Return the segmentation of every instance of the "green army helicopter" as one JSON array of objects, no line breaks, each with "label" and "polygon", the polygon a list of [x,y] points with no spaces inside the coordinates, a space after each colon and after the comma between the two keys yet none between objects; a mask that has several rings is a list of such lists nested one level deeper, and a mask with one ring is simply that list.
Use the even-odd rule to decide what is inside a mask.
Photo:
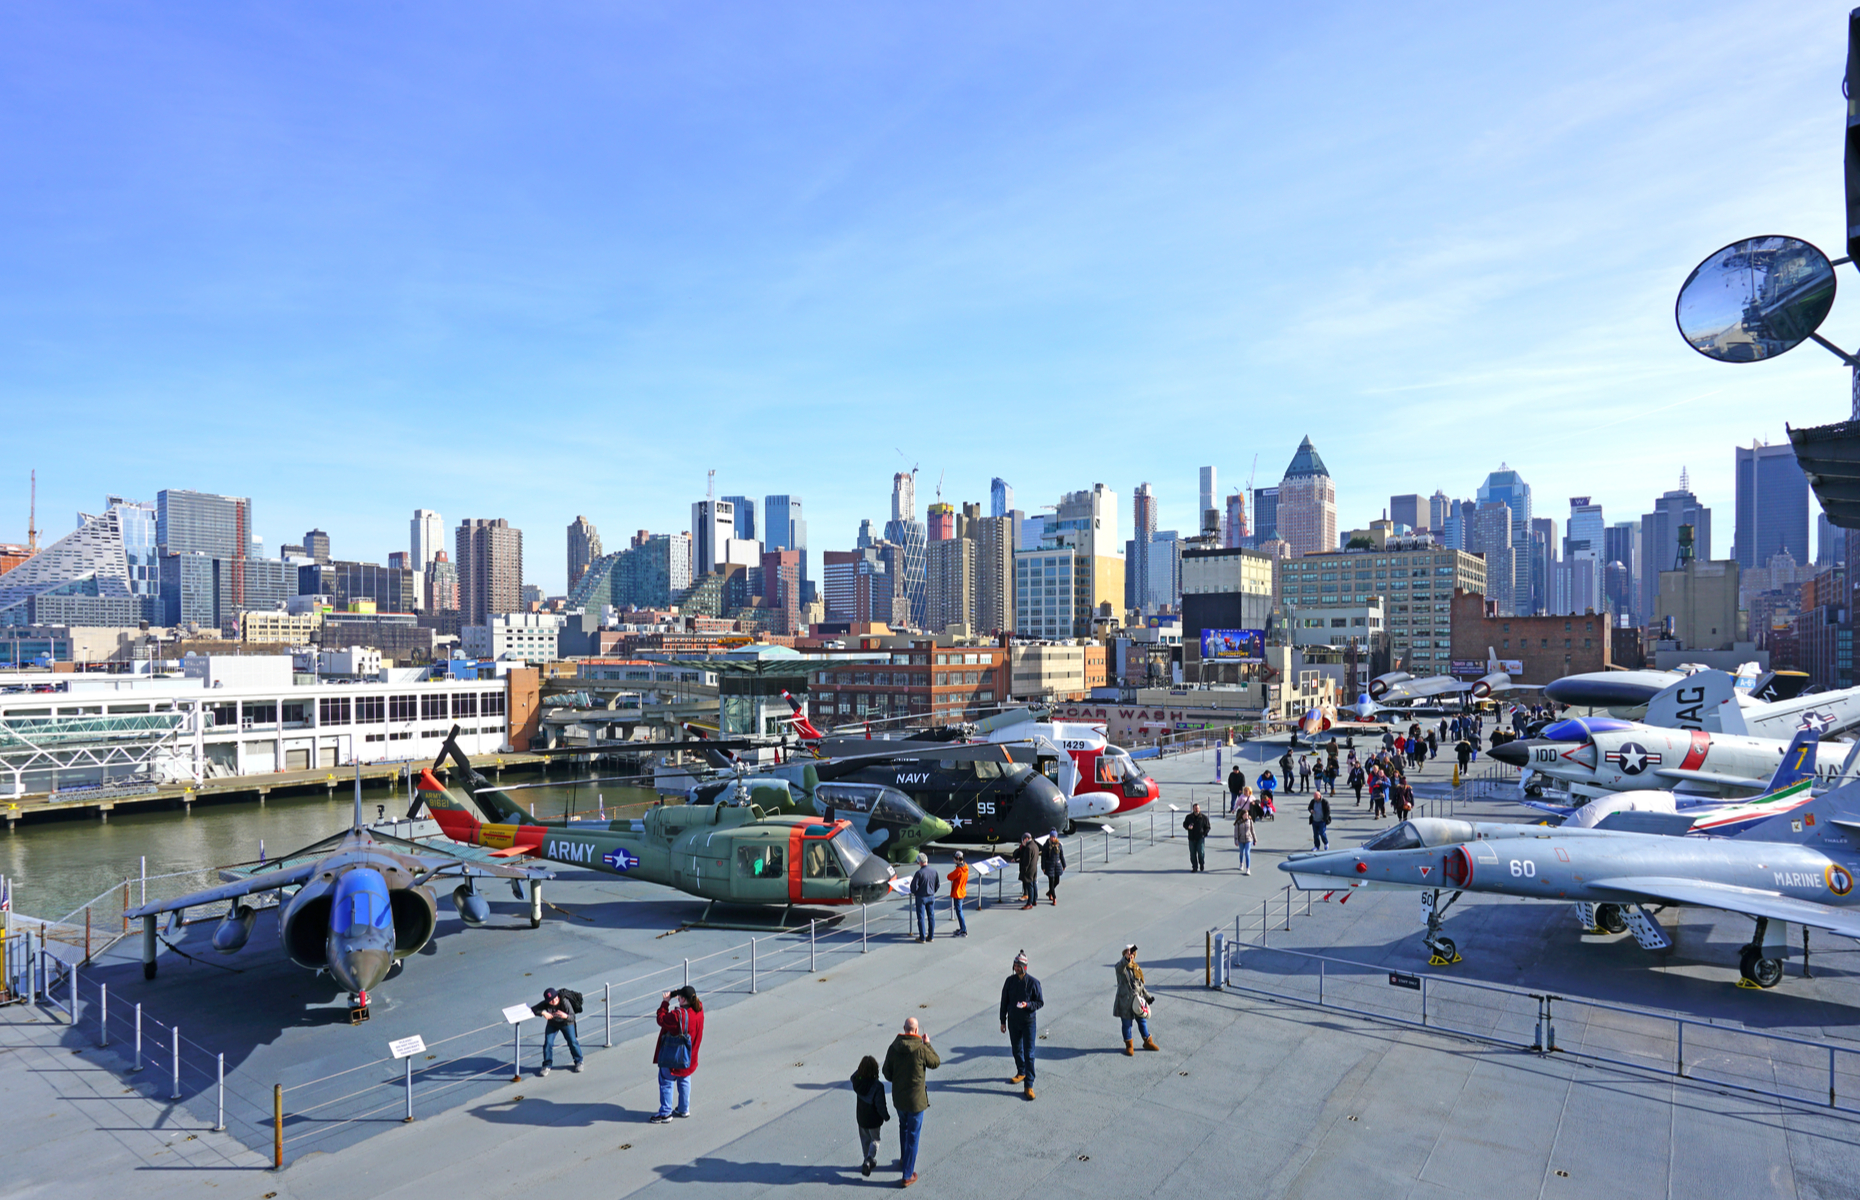
[{"label": "green army helicopter", "polygon": [[778,926],[785,927],[796,905],[865,905],[887,896],[894,870],[881,858],[872,854],[845,819],[770,815],[753,802],[753,790],[741,785],[728,804],[655,806],[638,819],[561,825],[536,824],[518,811],[510,821],[511,802],[487,788],[449,737],[439,761],[450,755],[461,771],[467,792],[488,822],[454,801],[430,769],[421,771],[414,813],[423,801],[447,839],[492,849],[494,857],[535,857],[669,886],[709,901],[697,924],[707,924],[716,905],[783,906]]}]

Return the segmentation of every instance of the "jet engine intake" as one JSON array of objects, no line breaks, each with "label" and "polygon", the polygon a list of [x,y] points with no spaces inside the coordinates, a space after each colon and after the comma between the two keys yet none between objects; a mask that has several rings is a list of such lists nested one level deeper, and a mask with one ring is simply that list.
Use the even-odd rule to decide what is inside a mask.
[{"label": "jet engine intake", "polygon": [[436,930],[437,914],[436,900],[430,888],[423,886],[390,890],[389,901],[395,935],[395,958],[401,958],[416,953],[428,943]]}]

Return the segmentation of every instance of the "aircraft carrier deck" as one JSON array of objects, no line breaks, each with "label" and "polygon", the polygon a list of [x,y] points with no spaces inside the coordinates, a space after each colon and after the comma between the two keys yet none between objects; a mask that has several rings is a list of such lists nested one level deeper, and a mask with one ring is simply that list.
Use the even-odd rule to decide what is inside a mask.
[{"label": "aircraft carrier deck", "polygon": [[[1624,937],[1580,937],[1565,905],[1464,900],[1447,918],[1465,962],[1426,967],[1414,894],[1363,892],[1343,904],[1287,898],[1277,860],[1309,843],[1300,805],[1263,825],[1252,876],[1242,877],[1218,817],[1206,874],[1190,874],[1165,806],[1219,793],[1211,754],[1144,763],[1165,786],[1151,846],[1148,816],[1077,843],[1057,908],[987,907],[969,916],[971,937],[919,945],[902,934],[901,904],[874,906],[863,954],[855,918],[809,951],[806,934],[758,940],[752,995],[746,933],[676,930],[701,904],[670,891],[572,871],[545,888],[549,917],[533,932],[506,891],[489,929],[465,930],[445,905],[440,937],[379,991],[371,1022],[352,1028],[330,983],[286,964],[263,922],[246,950],[226,958],[205,950],[213,925],[192,926],[177,944],[201,963],[164,951],[158,979],[144,983],[131,939],[82,972],[76,1027],[22,1006],[0,1008],[0,1093],[9,1119],[0,1153],[0,1196],[434,1197],[824,1194],[843,1184],[896,1187],[896,1120],[886,1127],[879,1172],[862,1180],[847,1077],[864,1053],[880,1057],[905,1016],[918,1016],[942,1057],[923,1134],[919,1188],[939,1196],[1717,1196],[1853,1197],[1860,1185],[1860,1114],[1828,1108],[1829,1060],[1841,1105],[1860,1109],[1860,954],[1820,937],[1805,981],[1798,956],[1773,992],[1737,988],[1733,948],[1748,936],[1744,921],[1680,911],[1671,954],[1655,958]],[[709,1015],[689,1119],[658,1127],[648,1015],[662,990],[682,982],[686,956]],[[511,1083],[511,1035],[498,1010],[536,998],[545,984],[582,989],[586,1071],[537,1078],[539,1022],[524,1024],[523,1079]],[[995,1015],[1000,983],[1022,947],[1045,986],[1036,1102],[1021,1099]],[[1152,1028],[1163,1051],[1126,1058],[1111,1009],[1116,952],[1133,940],[1158,998]],[[1207,940],[1237,924],[1249,941],[1266,925],[1266,950],[1243,950],[1227,991],[1206,988]],[[1553,995],[1558,1054],[1531,1053],[1537,1001],[1465,982]],[[404,1123],[403,1064],[385,1060],[388,1040],[419,1033],[413,1123]],[[1674,1076],[1675,1021],[1574,1003],[1578,997],[1683,1017],[1689,1079]],[[1333,844],[1362,840],[1374,826],[1342,792]],[[285,1087],[284,1169],[272,1170],[272,1086]],[[134,1074],[127,1014],[143,1004],[145,1069]],[[172,1101],[169,1022],[183,1035],[181,1101]],[[1528,809],[1494,800],[1474,807],[1490,819],[1528,820]],[[97,989],[109,985],[110,1046],[99,1048]],[[218,1054],[225,1057],[225,1132],[215,1132]],[[606,1049],[601,983],[613,983],[613,1049]],[[1290,950],[1368,965],[1327,964],[1319,1008],[1315,962]],[[1444,771],[1430,765],[1421,793],[1440,793]],[[1427,993],[1390,982],[1390,974],[1426,979]],[[1434,1029],[1361,1014],[1416,1020],[1424,1002]]]}]

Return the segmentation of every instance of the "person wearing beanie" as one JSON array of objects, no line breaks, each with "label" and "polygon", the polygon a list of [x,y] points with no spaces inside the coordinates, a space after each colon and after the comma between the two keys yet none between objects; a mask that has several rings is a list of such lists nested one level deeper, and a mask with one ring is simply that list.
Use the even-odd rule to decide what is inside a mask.
[{"label": "person wearing beanie", "polygon": [[1009,1082],[1024,1084],[1024,1098],[1029,1101],[1035,1100],[1035,1050],[1037,1043],[1037,1013],[1044,1003],[1041,983],[1029,973],[1027,953],[1022,949],[1013,960],[1013,971],[1003,984],[999,1014],[1002,1033],[1008,1033],[1017,1073]]}]

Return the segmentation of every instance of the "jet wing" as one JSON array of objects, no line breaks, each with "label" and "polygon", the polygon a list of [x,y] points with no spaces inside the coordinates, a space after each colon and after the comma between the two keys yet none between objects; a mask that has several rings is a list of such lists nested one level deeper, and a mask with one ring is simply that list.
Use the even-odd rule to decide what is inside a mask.
[{"label": "jet wing", "polygon": [[1784,896],[1776,892],[1698,880],[1660,877],[1627,877],[1593,881],[1592,887],[1683,905],[1712,908],[1748,915],[1795,922],[1853,938],[1860,938],[1860,912]]},{"label": "jet wing", "polygon": [[147,903],[125,913],[125,917],[132,919],[181,909],[201,907],[259,892],[300,884],[312,876],[320,864],[320,858],[301,862],[287,868],[261,872],[238,880],[176,898]]},{"label": "jet wing", "polygon": [[1668,836],[1682,836],[1690,832],[1698,816],[1656,812],[1619,811],[1607,814],[1594,828],[1611,831],[1652,834]]},{"label": "jet wing", "polygon": [[1577,811],[1575,806],[1559,805],[1545,801],[1525,798],[1518,801],[1525,806],[1560,817],[1568,817]]},{"label": "jet wing", "polygon": [[1766,781],[1758,780],[1712,772],[1676,768],[1657,768],[1653,773],[1664,778],[1738,788],[1761,792],[1767,788]]}]

